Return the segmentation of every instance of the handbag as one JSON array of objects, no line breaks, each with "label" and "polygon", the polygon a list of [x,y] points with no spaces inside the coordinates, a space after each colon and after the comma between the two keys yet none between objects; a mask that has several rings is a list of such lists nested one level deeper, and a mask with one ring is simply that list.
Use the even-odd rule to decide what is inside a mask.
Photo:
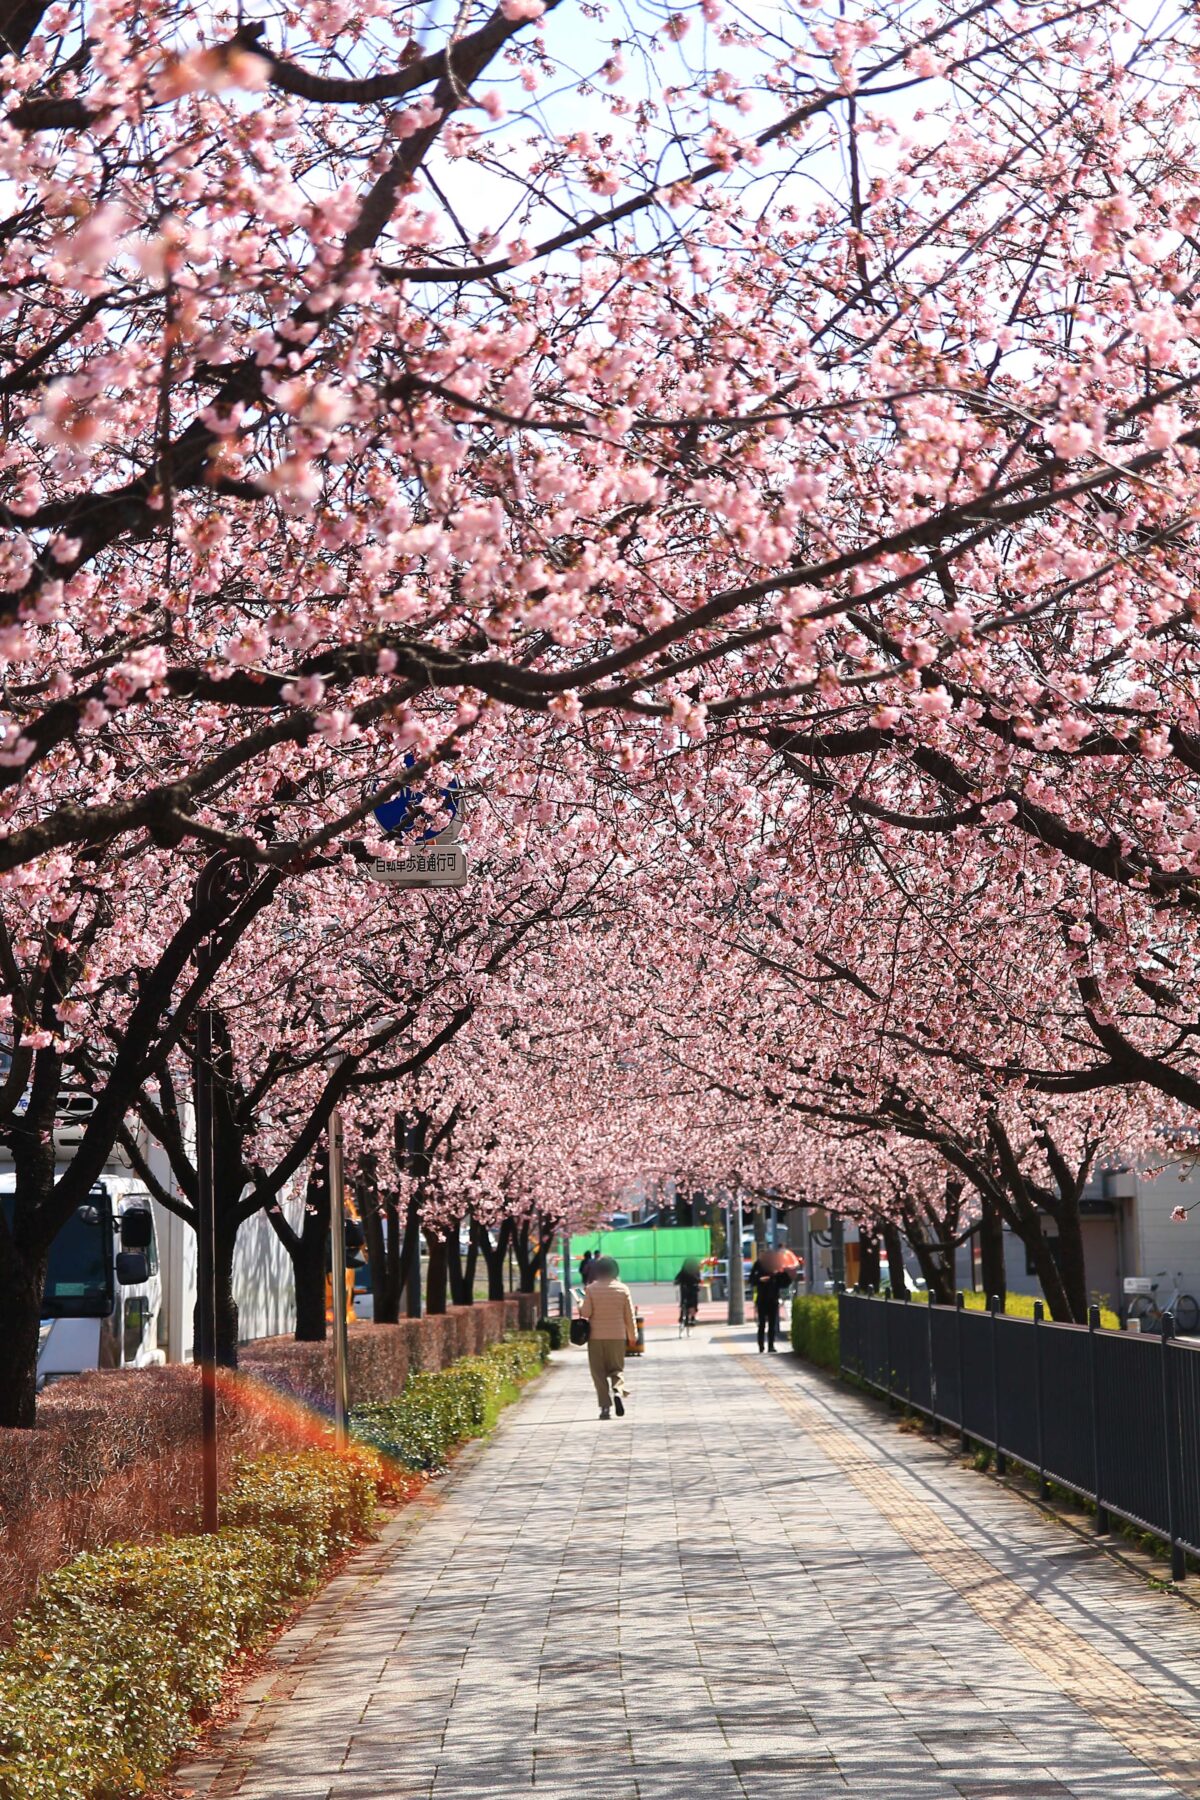
[{"label": "handbag", "polygon": [[572,1345],[583,1346],[587,1344],[590,1338],[591,1326],[590,1321],[584,1318],[575,1317],[570,1320],[569,1334]]}]

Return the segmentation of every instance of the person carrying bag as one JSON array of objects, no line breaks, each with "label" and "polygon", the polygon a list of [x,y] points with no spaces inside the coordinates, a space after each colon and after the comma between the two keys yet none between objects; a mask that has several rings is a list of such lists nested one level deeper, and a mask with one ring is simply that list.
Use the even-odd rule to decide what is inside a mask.
[{"label": "person carrying bag", "polygon": [[[637,1348],[637,1328],[629,1289],[619,1281],[619,1266],[614,1258],[603,1257],[593,1267],[593,1276],[582,1303],[578,1320],[572,1322],[572,1342],[586,1341],[590,1368],[600,1407],[600,1420],[608,1420],[614,1408],[618,1417],[624,1416],[626,1392],[624,1374],[626,1353]],[[575,1335],[575,1324],[586,1326],[586,1337],[578,1340]]]}]

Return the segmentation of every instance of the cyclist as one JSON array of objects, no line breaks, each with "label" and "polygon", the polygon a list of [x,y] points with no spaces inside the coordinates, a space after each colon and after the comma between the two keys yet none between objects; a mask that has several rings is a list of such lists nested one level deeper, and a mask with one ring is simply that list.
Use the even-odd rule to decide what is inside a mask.
[{"label": "cyclist", "polygon": [[680,1324],[695,1324],[698,1316],[701,1273],[699,1261],[694,1258],[688,1258],[683,1264],[673,1281],[680,1289]]}]

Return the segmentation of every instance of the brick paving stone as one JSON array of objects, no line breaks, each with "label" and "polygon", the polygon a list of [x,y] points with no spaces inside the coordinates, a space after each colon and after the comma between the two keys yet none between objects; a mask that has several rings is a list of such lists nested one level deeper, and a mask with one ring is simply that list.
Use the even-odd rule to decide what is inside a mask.
[{"label": "brick paving stone", "polygon": [[457,1470],[336,1579],[278,1646],[241,1716],[180,1776],[204,1800],[432,1800],[773,1800],[1184,1800],[1200,1800],[1200,1646],[1192,1615],[925,1441],[898,1431],[881,1409],[786,1357],[757,1359],[747,1334],[705,1325],[688,1344],[652,1331],[649,1355],[630,1372],[634,1397],[626,1420],[599,1424],[583,1357],[568,1354]]}]

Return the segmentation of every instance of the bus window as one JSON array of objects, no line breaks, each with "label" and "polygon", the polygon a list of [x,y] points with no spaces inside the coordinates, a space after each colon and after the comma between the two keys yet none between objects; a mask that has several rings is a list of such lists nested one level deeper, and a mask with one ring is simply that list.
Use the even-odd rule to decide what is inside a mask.
[{"label": "bus window", "polygon": [[[105,1190],[94,1190],[60,1230],[51,1245],[42,1308],[42,1317],[108,1317],[114,1308],[113,1222],[110,1202]],[[0,1196],[7,1220],[11,1224],[14,1206],[13,1194]]]},{"label": "bus window", "polygon": [[127,1296],[124,1301],[124,1327],[122,1339],[122,1361],[125,1366],[132,1366],[142,1345],[149,1314],[149,1301],[143,1296]]}]

